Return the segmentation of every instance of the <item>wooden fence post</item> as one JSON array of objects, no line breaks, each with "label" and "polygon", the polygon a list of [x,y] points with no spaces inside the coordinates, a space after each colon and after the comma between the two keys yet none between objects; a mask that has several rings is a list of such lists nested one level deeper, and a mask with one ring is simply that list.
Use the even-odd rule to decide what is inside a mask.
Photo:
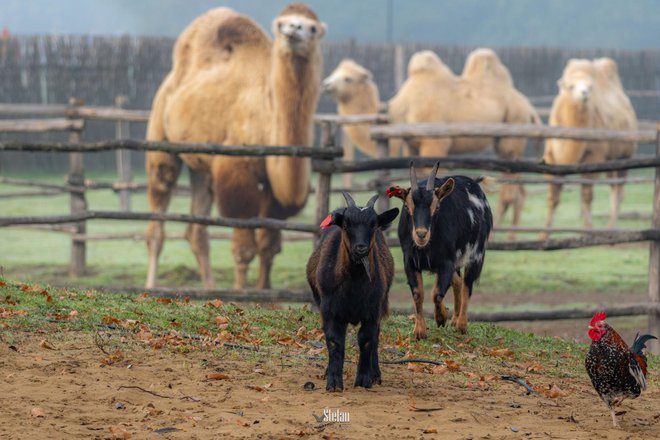
[{"label": "wooden fence post", "polygon": [[[124,183],[129,183],[132,181],[131,158],[131,151],[119,148],[116,152],[116,163],[119,182]],[[116,120],[116,140],[126,139],[130,137],[129,130],[129,121]],[[120,204],[121,211],[130,212],[131,208],[131,192],[128,188],[119,190]],[[123,95],[118,95],[115,99],[115,104],[117,108],[122,109],[125,105],[127,101],[127,97]]]},{"label": "wooden fence post", "polygon": [[[389,186],[390,171],[386,169],[377,171],[377,190],[380,196],[376,204],[377,212],[381,213],[389,208],[389,199],[386,194],[386,191]],[[379,159],[389,157],[389,138],[384,138],[382,139],[378,139],[376,143],[376,157]],[[381,124],[384,122],[380,121],[376,124]]]},{"label": "wooden fence post", "polygon": [[[87,205],[84,188],[84,157],[82,152],[74,152],[69,154],[69,175],[67,181],[68,185],[76,186],[84,189],[80,191],[71,191],[70,208],[71,214],[87,211]],[[71,246],[71,254],[69,270],[69,275],[73,277],[78,277],[84,275],[86,270],[86,242],[72,237]],[[70,98],[69,105],[71,111],[67,112],[69,118],[79,118],[75,107],[84,104],[76,98]],[[73,224],[72,232],[73,236],[86,234],[86,224],[84,220]],[[69,143],[79,143],[81,140],[81,131],[72,129],[69,135]]]},{"label": "wooden fence post", "polygon": [[[332,173],[328,172],[320,172],[318,176],[316,192],[316,224],[319,225],[325,218],[328,214],[330,209],[330,200]],[[321,127],[321,148],[331,148],[335,146],[335,132],[336,126],[330,122],[322,122]],[[317,234],[317,238],[320,233],[320,228]]]},{"label": "wooden fence post", "polygon": [[[660,311],[657,306],[660,306],[660,241],[650,241],[650,248],[648,286],[649,303],[652,307],[649,311],[648,319],[649,333],[654,335],[660,338]],[[655,169],[655,186],[652,219],[652,224],[653,228],[660,228],[660,166]],[[648,342],[649,351],[655,354],[660,354],[660,344],[657,339]],[[656,123],[656,156],[660,156],[660,123]]]}]

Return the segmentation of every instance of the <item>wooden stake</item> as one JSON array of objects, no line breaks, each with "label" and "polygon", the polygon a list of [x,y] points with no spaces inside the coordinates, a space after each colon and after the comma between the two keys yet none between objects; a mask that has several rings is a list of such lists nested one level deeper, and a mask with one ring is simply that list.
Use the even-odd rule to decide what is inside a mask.
[{"label": "wooden stake", "polygon": [[[648,286],[649,303],[657,305],[660,305],[660,240],[651,241],[650,248]],[[655,186],[653,208],[652,226],[655,228],[660,228],[660,167],[656,167],[655,176]],[[660,311],[657,307],[654,309],[649,309],[649,333],[654,335],[660,338]],[[660,354],[660,343],[656,340],[651,340],[648,343],[649,352],[656,354]],[[656,127],[656,156],[660,156],[660,122]]]},{"label": "wooden stake", "polygon": [[[71,244],[71,254],[69,271],[69,275],[73,277],[79,277],[84,275],[86,270],[86,243],[72,237]],[[84,186],[84,160],[83,153],[77,152],[73,152],[69,154],[69,165],[70,169],[67,184],[73,186]],[[87,204],[84,192],[72,192],[70,200],[70,212],[73,215],[87,211]],[[81,130],[72,129],[69,136],[69,142],[74,143],[79,143],[81,139]],[[86,224],[84,220],[74,224],[74,234],[86,234]],[[71,97],[70,104],[72,107],[82,105],[77,99]]]}]

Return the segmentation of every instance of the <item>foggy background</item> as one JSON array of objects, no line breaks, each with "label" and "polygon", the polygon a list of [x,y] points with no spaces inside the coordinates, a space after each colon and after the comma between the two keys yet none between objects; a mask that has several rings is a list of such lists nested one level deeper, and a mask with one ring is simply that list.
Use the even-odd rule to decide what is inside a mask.
[{"label": "foggy background", "polygon": [[[656,0],[429,0],[310,0],[306,1],[329,27],[328,40],[355,40],[368,43],[398,42],[433,43],[488,46],[536,46],[582,48],[660,48],[660,3]],[[0,5],[0,28],[7,27],[12,34],[51,34],[161,36],[175,37],[193,19],[208,9],[219,6],[228,6],[248,15],[269,30],[272,18],[290,1],[274,0],[45,0],[1,0]]]}]

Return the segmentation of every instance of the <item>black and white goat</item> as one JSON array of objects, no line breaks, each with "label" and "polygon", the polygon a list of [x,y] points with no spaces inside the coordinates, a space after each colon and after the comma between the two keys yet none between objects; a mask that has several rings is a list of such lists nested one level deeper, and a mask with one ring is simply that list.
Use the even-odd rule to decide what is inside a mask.
[{"label": "black and white goat", "polygon": [[360,353],[355,385],[369,388],[375,383],[381,384],[381,375],[378,363],[378,343],[381,319],[388,314],[388,294],[393,278],[394,270],[393,259],[382,232],[397,216],[399,209],[394,208],[380,214],[375,213],[374,206],[377,195],[370,199],[365,207],[357,207],[351,196],[343,192],[348,207],[334,210],[321,224],[324,231],[307,264],[307,277],[315,301],[319,308],[329,356],[329,361],[326,373],[327,382],[326,389],[330,391],[343,391],[343,370],[346,332],[348,323],[361,326],[357,336]]},{"label": "black and white goat", "polygon": [[442,301],[451,283],[454,293],[454,305],[452,325],[464,334],[467,330],[467,320],[468,304],[474,283],[478,280],[484,263],[486,242],[492,228],[492,213],[485,195],[479,185],[480,179],[475,180],[464,176],[450,176],[436,179],[437,163],[426,182],[417,180],[415,169],[411,163],[410,173],[411,187],[406,189],[395,186],[388,188],[388,196],[401,198],[404,203],[398,229],[398,234],[403,253],[405,271],[415,304],[415,337],[419,339],[426,338],[427,330],[423,314],[424,291],[421,272],[427,270],[437,274],[433,289],[434,315],[438,327],[446,323],[448,312]]}]

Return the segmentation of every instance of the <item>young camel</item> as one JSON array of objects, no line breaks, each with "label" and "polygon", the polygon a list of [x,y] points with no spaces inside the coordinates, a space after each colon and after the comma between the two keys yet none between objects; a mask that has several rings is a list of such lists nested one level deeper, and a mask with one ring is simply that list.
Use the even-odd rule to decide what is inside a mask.
[{"label": "young camel", "polygon": [[[494,51],[482,48],[474,51],[468,56],[461,76],[456,76],[432,51],[421,51],[412,56],[408,65],[408,78],[396,95],[387,103],[390,122],[397,123],[440,122],[482,122],[541,123],[540,118],[525,96],[515,89],[511,75]],[[376,113],[378,109],[378,91],[369,71],[351,60],[344,60],[323,82],[323,90],[335,98],[340,114]],[[422,139],[408,140],[406,154],[441,157],[450,154],[476,153],[492,147],[499,158],[514,160],[523,158],[527,139],[513,138],[471,138]],[[508,207],[513,206],[513,225],[518,226],[525,198],[524,186],[516,184],[502,184],[498,203],[495,224],[500,225]],[[368,124],[347,127],[345,131],[357,147],[366,154],[373,155],[375,145],[368,135]],[[392,155],[397,150],[391,142],[390,149]]]},{"label": "young camel", "polygon": [[[633,107],[624,92],[619,78],[617,64],[609,58],[600,58],[592,61],[585,59],[573,59],[569,60],[558,83],[559,91],[553,103],[549,122],[549,126],[622,129],[623,130],[637,130],[637,120]],[[548,164],[567,165],[581,163],[587,164],[632,157],[636,150],[636,142],[600,142],[563,139],[547,139],[543,161]],[[593,196],[593,184],[583,184],[581,188],[581,210],[584,228],[592,228],[591,207]],[[611,184],[609,228],[615,227],[617,221],[623,194],[623,184]],[[556,209],[559,203],[562,184],[550,184],[548,196],[548,212],[545,227],[551,227]],[[608,172],[608,177],[625,177],[628,173],[624,170],[617,172]],[[546,232],[541,232],[538,238],[545,240],[550,235]],[[585,173],[584,178],[595,179],[597,175]]]},{"label": "young camel", "polygon": [[[313,117],[319,95],[322,66],[320,43],[326,28],[311,9],[302,4],[293,4],[286,7],[273,22],[274,42],[254,21],[227,8],[212,9],[192,22],[177,39],[173,54],[173,67],[155,96],[146,139],[180,142],[200,142],[233,145],[250,144],[273,145],[311,145]],[[148,197],[152,212],[164,212],[167,208],[183,161],[189,166],[192,192],[191,214],[209,216],[214,199],[218,204],[220,215],[233,218],[271,217],[283,219],[295,215],[304,207],[309,191],[310,164],[308,159],[285,157],[239,157],[184,154],[178,156],[150,151],[147,155]],[[281,232],[276,230],[233,229],[232,248],[235,264],[235,288],[245,287],[248,265],[257,253],[261,259],[257,288],[270,288],[270,273],[274,257],[281,249]],[[214,282],[210,267],[208,237],[206,226],[191,224],[186,233],[199,265],[204,286],[213,288]],[[164,241],[163,222],[150,222],[147,232],[149,262],[146,286],[153,287],[156,283],[158,260]]]}]

